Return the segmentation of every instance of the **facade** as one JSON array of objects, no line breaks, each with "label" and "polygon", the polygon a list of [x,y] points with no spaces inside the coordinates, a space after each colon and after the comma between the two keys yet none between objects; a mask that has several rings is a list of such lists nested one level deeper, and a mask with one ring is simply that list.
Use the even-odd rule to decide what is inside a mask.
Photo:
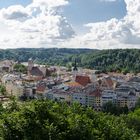
[{"label": "facade", "polygon": [[137,101],[137,97],[135,96],[129,96],[127,100],[127,107],[130,109],[135,107]]},{"label": "facade", "polygon": [[47,68],[43,67],[34,66],[34,63],[32,59],[30,58],[28,61],[28,75],[30,79],[35,80],[42,80],[44,76],[45,78],[46,75],[46,69]]},{"label": "facade", "polygon": [[129,109],[134,107],[138,98],[137,98],[136,94],[137,95],[135,88],[133,88],[127,85],[123,86],[125,85],[121,86],[118,88],[117,87],[115,91],[117,95],[117,104],[121,107],[125,107],[126,105]]},{"label": "facade", "polygon": [[102,91],[102,106],[108,102],[112,102],[112,103],[116,104],[117,98],[117,96],[114,90],[106,90]]},{"label": "facade", "polygon": [[3,76],[1,80],[2,84],[6,87],[6,91],[8,95],[10,95],[19,96],[23,94],[23,87],[24,89],[22,82],[22,81],[19,75],[7,74]]},{"label": "facade", "polygon": [[94,94],[90,94],[86,95],[86,106],[94,107],[95,105],[95,99],[96,99]]},{"label": "facade", "polygon": [[11,60],[3,60],[5,61],[0,61],[0,71],[3,72],[12,72],[13,70],[13,69],[15,62]]},{"label": "facade", "polygon": [[18,97],[22,95],[24,91],[24,88],[22,84],[20,83],[13,82],[11,81],[7,81],[6,85],[5,83],[6,90],[8,95],[11,95],[18,96]]},{"label": "facade", "polygon": [[114,83],[112,79],[110,78],[112,77],[107,76],[105,77],[104,77],[98,80],[100,87],[101,90],[113,90],[114,88]]},{"label": "facade", "polygon": [[128,106],[127,102],[128,98],[124,96],[118,96],[117,99],[117,105],[120,107],[126,107],[127,106],[128,108],[127,104]]},{"label": "facade", "polygon": [[94,89],[91,93],[87,94],[88,100],[88,105],[92,107],[96,110],[98,111],[101,110],[102,103],[101,96],[101,91],[98,89]]},{"label": "facade", "polygon": [[27,97],[27,98],[30,97],[28,98],[32,97],[31,98],[35,97],[36,93],[36,87],[35,87],[31,85],[25,85],[24,88],[23,95]]},{"label": "facade", "polygon": [[56,101],[64,101],[70,103],[72,99],[71,100],[71,95],[64,91],[65,90],[52,89],[54,90],[50,90],[45,93],[44,96],[49,99]]},{"label": "facade", "polygon": [[85,106],[86,104],[87,106],[86,99],[86,94],[81,92],[82,93],[73,93],[72,96],[72,102],[76,102],[80,103],[80,104]]}]

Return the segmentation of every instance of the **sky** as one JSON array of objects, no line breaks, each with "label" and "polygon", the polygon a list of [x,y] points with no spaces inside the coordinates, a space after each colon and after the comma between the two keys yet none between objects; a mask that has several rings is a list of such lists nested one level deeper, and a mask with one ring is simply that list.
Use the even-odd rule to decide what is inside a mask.
[{"label": "sky", "polygon": [[38,47],[49,48],[55,47],[64,48],[80,48],[103,49],[130,48],[140,48],[140,0],[0,0],[0,49],[13,48],[40,48]]}]

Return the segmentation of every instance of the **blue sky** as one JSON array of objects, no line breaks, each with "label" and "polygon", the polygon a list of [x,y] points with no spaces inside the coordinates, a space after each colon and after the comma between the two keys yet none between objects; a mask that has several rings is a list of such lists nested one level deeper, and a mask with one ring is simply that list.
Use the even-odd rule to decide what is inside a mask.
[{"label": "blue sky", "polygon": [[95,22],[104,21],[110,19],[114,17],[118,18],[122,18],[126,13],[126,8],[125,4],[123,0],[121,0],[114,2],[101,2],[98,0],[70,0],[70,4],[66,7],[65,6],[64,13],[66,17],[67,15],[68,20],[75,24],[85,24],[91,22]]},{"label": "blue sky", "polygon": [[17,4],[21,4],[25,6],[32,2],[31,0],[0,0],[0,8],[8,7],[9,6]]},{"label": "blue sky", "polygon": [[[96,22],[110,20],[108,19],[114,18],[114,17],[119,19],[126,15],[126,5],[124,1],[123,0],[119,0],[114,2],[102,2],[99,0],[70,0],[68,6],[64,7],[63,11],[63,15],[67,17],[68,21],[72,24],[76,26],[76,25],[80,26],[87,23],[92,22]],[[31,3],[33,1],[31,0],[0,0],[0,8],[1,8],[7,7],[13,5],[20,4],[24,6],[25,6]]]},{"label": "blue sky", "polygon": [[112,48],[110,49],[119,48],[140,48],[140,20],[139,22],[140,14],[139,8],[140,6],[140,0],[0,0],[0,48],[6,48],[33,47],[65,47],[92,48],[105,49]]}]

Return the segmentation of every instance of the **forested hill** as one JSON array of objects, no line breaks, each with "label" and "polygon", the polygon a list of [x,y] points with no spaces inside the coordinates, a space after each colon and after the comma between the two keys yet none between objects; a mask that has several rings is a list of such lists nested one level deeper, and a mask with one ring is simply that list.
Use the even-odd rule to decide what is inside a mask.
[{"label": "forested hill", "polygon": [[81,62],[81,65],[86,67],[93,68],[100,70],[107,71],[123,72],[125,73],[129,72],[133,72],[135,73],[140,72],[140,50],[138,49],[126,49],[124,50],[119,49],[115,50],[106,50],[98,51],[94,53],[90,53],[89,55],[83,55],[80,64]]},{"label": "forested hill", "polygon": [[98,70],[107,71],[114,71],[127,73],[128,72],[133,72],[135,73],[140,72],[140,50],[138,49],[127,49],[121,50],[123,49],[109,50],[100,50],[80,49],[59,49],[55,48],[51,49],[43,49],[39,48],[41,49],[16,49],[0,50],[0,59],[13,59],[22,62],[28,61],[28,60],[31,56],[36,62],[51,65],[63,65],[67,66],[72,64],[76,57],[78,64],[78,66],[80,66],[88,68],[93,68]]},{"label": "forested hill", "polygon": [[61,48],[63,49],[53,48],[46,49],[44,48],[36,48],[38,49],[32,48],[21,48],[19,49],[10,49],[2,50],[1,48],[0,53],[0,60],[7,59],[11,59],[22,62],[27,62],[29,58],[31,58],[37,62],[42,62],[51,64],[52,62],[52,64],[61,63],[61,62],[64,63],[66,59],[73,55],[86,54],[92,51],[89,49],[69,49]]}]

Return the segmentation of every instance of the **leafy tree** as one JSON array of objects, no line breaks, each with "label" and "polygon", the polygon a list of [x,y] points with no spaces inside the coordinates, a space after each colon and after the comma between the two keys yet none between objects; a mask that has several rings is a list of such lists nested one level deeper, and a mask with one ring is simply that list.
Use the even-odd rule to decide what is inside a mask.
[{"label": "leafy tree", "polygon": [[129,128],[133,129],[138,133],[136,134],[140,134],[140,109],[136,109],[135,111],[130,113],[126,116],[123,117],[123,118],[126,122]]},{"label": "leafy tree", "polygon": [[103,112],[108,113],[115,115],[126,114],[128,114],[128,110],[129,111],[127,106],[123,107],[118,107],[120,106],[116,105],[110,101],[106,103],[105,103],[102,108]]},{"label": "leafy tree", "polygon": [[5,95],[6,93],[6,87],[4,85],[0,85],[0,93],[1,95]]},{"label": "leafy tree", "polygon": [[27,67],[21,64],[15,64],[14,66],[14,70],[18,72],[25,73],[27,73]]},{"label": "leafy tree", "polygon": [[136,103],[135,108],[140,108],[140,99],[139,97]]},{"label": "leafy tree", "polygon": [[17,140],[47,140],[45,139],[52,140],[78,140],[76,139],[85,140],[95,140],[93,139],[100,140],[135,140],[139,138],[134,130],[138,129],[137,127],[133,129],[129,127],[128,122],[130,122],[123,119],[123,117],[118,117],[106,114],[100,112],[96,112],[91,108],[87,108],[83,107],[79,104],[76,103],[70,106],[65,103],[58,103],[47,100],[33,100],[35,101],[21,102],[16,103],[19,107],[14,110],[10,108],[15,108],[15,104],[10,104],[4,109],[0,115],[0,138],[6,140],[12,140],[10,139]]}]

